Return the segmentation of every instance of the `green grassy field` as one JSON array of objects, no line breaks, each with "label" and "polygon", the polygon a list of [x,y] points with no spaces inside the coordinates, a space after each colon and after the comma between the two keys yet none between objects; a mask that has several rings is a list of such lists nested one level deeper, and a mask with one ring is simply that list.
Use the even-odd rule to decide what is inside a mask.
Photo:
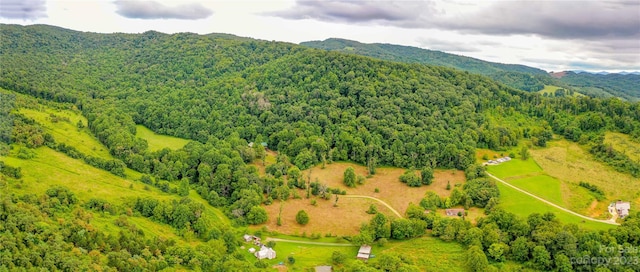
[{"label": "green grassy field", "polygon": [[[378,255],[388,253],[396,254],[404,256],[423,271],[463,271],[465,268],[464,264],[465,256],[465,248],[457,242],[446,242],[428,235],[422,237],[405,241],[390,241],[384,246],[374,245],[372,249],[372,255]],[[291,242],[277,241],[274,249],[277,253],[277,258],[267,262],[271,265],[276,265],[281,262],[285,264],[289,270],[296,271],[307,271],[315,266],[322,265],[332,265],[331,256],[334,251],[342,252],[347,258],[347,262],[354,262],[358,250],[357,246],[348,247],[342,246],[330,246],[303,244]],[[323,239],[312,239],[279,235],[278,238],[313,242],[319,242]],[[248,243],[243,243],[247,260],[255,257],[247,251],[252,245]],[[291,265],[287,262],[288,255],[295,257],[295,264]],[[375,256],[370,261],[375,261]]]},{"label": "green grassy field", "polygon": [[562,196],[561,185],[560,181],[547,175],[540,175],[534,176],[518,179],[507,181],[511,184],[519,188],[538,196],[560,206],[566,206]]},{"label": "green grassy field", "polygon": [[413,261],[414,264],[424,271],[465,271],[466,249],[458,243],[452,242],[447,242],[443,241],[438,238],[431,237],[427,236],[406,241],[393,241],[382,247],[374,246],[372,250],[373,254],[392,252],[404,256]]},{"label": "green grassy field", "polygon": [[[279,241],[273,249],[277,252],[277,256],[275,259],[267,261],[271,265],[276,265],[281,262],[285,263],[290,270],[295,271],[305,271],[319,265],[331,265],[331,257],[333,252],[337,251],[342,253],[346,256],[351,256],[355,257],[357,255],[358,247],[354,246],[353,247],[335,246],[310,245],[297,243],[285,242]],[[287,259],[289,256],[293,256],[296,262],[292,265],[288,264]],[[248,258],[256,258],[246,251],[246,253],[250,255]]]},{"label": "green grassy field", "polygon": [[549,205],[498,182],[497,184],[500,191],[500,207],[521,217],[525,218],[533,213],[540,213],[553,212],[560,221],[564,223],[572,223],[584,228],[594,230],[604,230],[613,228],[616,226],[587,220],[565,212]]},{"label": "green grassy field", "polygon": [[159,150],[165,148],[176,150],[182,148],[190,141],[185,139],[176,137],[169,136],[165,135],[157,134],[151,130],[141,125],[136,125],[136,137],[142,138],[148,142],[149,150],[154,151]]},{"label": "green grassy field", "polygon": [[498,177],[502,179],[512,179],[522,177],[530,176],[534,176],[542,173],[542,169],[534,160],[530,159],[528,160],[512,159],[511,161],[497,165],[492,165],[487,168],[489,172]]}]

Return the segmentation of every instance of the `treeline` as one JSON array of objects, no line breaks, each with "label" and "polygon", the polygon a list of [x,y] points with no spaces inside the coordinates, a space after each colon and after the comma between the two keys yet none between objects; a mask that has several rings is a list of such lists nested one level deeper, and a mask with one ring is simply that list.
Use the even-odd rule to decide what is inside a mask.
[{"label": "treeline", "polygon": [[[51,187],[42,195],[26,194],[22,196],[11,196],[4,194],[0,196],[0,242],[0,270],[4,271],[45,269],[52,271],[60,270],[147,271],[157,271],[169,268],[184,268],[209,271],[225,269],[231,267],[244,271],[254,271],[258,270],[237,251],[239,242],[237,236],[231,229],[208,226],[208,234],[198,246],[178,246],[174,241],[159,237],[146,237],[143,231],[127,220],[126,209],[121,207],[116,209],[121,215],[115,222],[119,227],[116,232],[106,233],[96,228],[92,223],[93,214],[81,207],[73,192],[63,187]],[[108,206],[107,201],[93,200],[82,205],[89,207]],[[179,210],[189,214],[193,210],[185,209],[180,205],[190,205],[188,200],[182,200],[180,204],[173,205]],[[185,222],[187,229],[189,224]]]}]

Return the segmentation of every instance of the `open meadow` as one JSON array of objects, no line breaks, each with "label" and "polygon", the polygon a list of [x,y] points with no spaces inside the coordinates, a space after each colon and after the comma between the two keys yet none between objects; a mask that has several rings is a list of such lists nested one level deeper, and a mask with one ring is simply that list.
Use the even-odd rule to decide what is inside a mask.
[{"label": "open meadow", "polygon": [[168,148],[174,150],[180,149],[186,145],[190,141],[185,139],[166,135],[158,134],[149,129],[142,125],[136,125],[136,137],[146,140],[148,144],[149,150],[154,151],[160,150],[164,148]]}]

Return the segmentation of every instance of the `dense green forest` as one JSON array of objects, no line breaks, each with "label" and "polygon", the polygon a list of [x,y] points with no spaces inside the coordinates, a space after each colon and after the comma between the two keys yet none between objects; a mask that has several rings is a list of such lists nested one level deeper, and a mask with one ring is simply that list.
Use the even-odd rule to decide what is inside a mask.
[{"label": "dense green forest", "polygon": [[634,74],[608,74],[604,75],[600,74],[580,73],[568,72],[563,76],[559,80],[583,93],[597,95],[602,92],[626,99],[630,101],[640,101],[640,75]]},{"label": "dense green forest", "polygon": [[323,41],[312,41],[300,43],[301,45],[309,47],[367,56],[385,60],[412,63],[417,63],[454,68],[472,73],[488,76],[497,81],[517,89],[534,92],[543,89],[545,84],[549,84],[552,80],[545,71],[535,68],[522,65],[495,63],[464,56],[414,47],[389,44],[365,44],[354,41],[342,39],[331,38]]},{"label": "dense green forest", "polygon": [[[452,168],[466,170],[479,189],[470,186],[460,200],[468,199],[467,205],[487,206],[492,195],[481,195],[492,187],[475,165],[475,148],[502,150],[516,146],[524,138],[541,147],[556,134],[592,147],[592,152],[620,171],[640,177],[640,163],[601,145],[604,131],[618,131],[640,139],[640,104],[611,99],[580,97],[549,98],[515,89],[486,77],[449,68],[384,61],[366,57],[308,48],[292,44],[260,41],[226,35],[166,34],[151,31],[140,34],[106,34],[84,33],[44,25],[30,26],[1,25],[0,30],[0,87],[69,109],[78,109],[88,120],[88,128],[108,149],[113,159],[96,158],[56,141],[33,120],[12,111],[14,97],[0,93],[0,139],[4,150],[9,143],[31,149],[46,146],[118,175],[126,175],[125,166],[145,174],[141,180],[164,191],[186,196],[192,187],[211,205],[221,208],[238,225],[256,222],[261,203],[278,198],[289,199],[288,186],[282,177],[291,166],[306,169],[319,163],[335,161],[352,161],[374,167],[388,165],[409,168]],[[235,243],[227,229],[205,228],[195,215],[200,207],[187,197],[176,203],[143,198],[115,210],[114,214],[130,211],[174,227],[188,229],[213,248],[224,243],[223,249],[191,248],[135,238],[135,229],[113,236],[103,235],[104,245],[86,245],[75,233],[35,227],[34,222],[53,220],[56,210],[49,212],[43,207],[53,206],[70,212],[79,205],[64,188],[53,188],[44,196],[2,196],[0,238],[15,244],[15,249],[0,249],[0,258],[13,259],[7,268],[31,266],[64,269],[73,265],[66,262],[43,263],[41,252],[31,260],[16,260],[22,250],[32,252],[59,251],[60,258],[87,266],[93,261],[99,266],[128,270],[135,268],[154,270],[178,264],[208,270],[238,262],[241,271],[246,263],[235,254]],[[183,149],[150,151],[145,140],[135,137],[136,124],[142,124],[156,132],[191,139]],[[598,241],[588,245],[596,248],[601,243],[639,246],[637,221],[632,215],[627,227],[618,229],[626,235],[587,232],[584,239]],[[550,214],[518,231],[529,233],[532,240],[549,251],[531,253],[542,258],[552,252],[555,260],[558,244],[536,240],[535,229],[541,225],[553,230],[572,227],[559,225]],[[278,164],[271,169],[273,174],[261,178],[256,168],[247,163],[264,156],[264,146],[249,142],[266,143],[267,148],[278,152]],[[429,218],[413,218],[426,222],[402,221],[389,226],[400,240],[416,235],[397,232],[417,226],[448,229],[449,221],[433,225]],[[110,256],[107,262],[78,259],[68,255],[72,244]],[[508,234],[507,226],[490,218],[475,228],[498,228]],[[478,243],[470,239],[467,244],[492,253],[493,242]],[[120,264],[118,254],[138,261],[137,256],[145,256],[145,265],[131,261]],[[10,178],[19,179],[19,170],[3,167]],[[84,204],[91,210],[106,206],[99,200]],[[197,263],[198,254],[210,254],[211,263]],[[479,232],[475,229],[452,225],[459,240],[461,230]],[[544,262],[538,269],[547,270],[560,265]],[[145,255],[145,246],[160,251],[152,256]],[[39,210],[30,217],[16,216],[30,210]],[[29,239],[53,242],[47,243],[22,243]],[[170,215],[168,211],[179,209],[184,216]],[[65,231],[79,227],[70,222]],[[171,263],[170,255],[182,259]],[[131,241],[131,245],[122,246],[123,241]],[[519,256],[516,261],[530,260]]]}]

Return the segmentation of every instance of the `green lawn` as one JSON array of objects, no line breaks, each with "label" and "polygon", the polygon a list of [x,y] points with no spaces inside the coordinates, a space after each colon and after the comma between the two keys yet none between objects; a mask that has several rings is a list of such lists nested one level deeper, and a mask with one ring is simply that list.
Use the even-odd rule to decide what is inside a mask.
[{"label": "green lawn", "polygon": [[149,150],[153,151],[160,150],[164,148],[168,148],[174,150],[180,149],[186,145],[190,141],[185,139],[165,135],[157,134],[151,130],[141,125],[136,125],[136,137],[138,137],[146,140],[148,143]]},{"label": "green lawn", "polygon": [[563,199],[561,188],[561,182],[554,178],[544,174],[525,178],[506,181],[517,187],[549,201],[553,203],[561,206],[565,206],[565,203]]},{"label": "green lawn", "polygon": [[[428,235],[423,237],[404,241],[397,241],[391,240],[383,247],[376,245],[372,247],[372,255],[389,254],[396,254],[404,256],[423,271],[465,271],[464,263],[466,250],[461,244],[454,242],[446,242]],[[277,258],[273,260],[268,261],[269,264],[276,265],[282,261],[290,271],[307,271],[315,266],[322,265],[332,265],[331,256],[334,251],[338,251],[347,256],[347,262],[354,262],[358,250],[357,246],[350,247],[336,246],[309,245],[296,243],[279,241],[274,248],[277,253]],[[313,242],[318,242],[321,240],[307,239],[282,235],[277,237],[284,239],[292,239]],[[252,245],[244,242],[246,259],[256,258],[247,251]],[[295,264],[291,265],[287,262],[288,255],[295,257]],[[375,261],[375,256],[369,261],[371,262]]]},{"label": "green lawn", "polygon": [[524,218],[533,213],[540,213],[553,212],[560,221],[564,223],[572,223],[584,228],[594,230],[604,230],[616,227],[613,225],[590,221],[565,212],[518,191],[499,182],[496,182],[500,191],[500,207],[519,216]]},{"label": "green lawn", "polygon": [[542,168],[532,159],[524,160],[516,159],[512,159],[511,161],[499,164],[500,165],[491,165],[487,167],[487,171],[488,171],[499,178],[506,179],[512,177],[524,177],[528,175],[536,175],[542,172]]}]

